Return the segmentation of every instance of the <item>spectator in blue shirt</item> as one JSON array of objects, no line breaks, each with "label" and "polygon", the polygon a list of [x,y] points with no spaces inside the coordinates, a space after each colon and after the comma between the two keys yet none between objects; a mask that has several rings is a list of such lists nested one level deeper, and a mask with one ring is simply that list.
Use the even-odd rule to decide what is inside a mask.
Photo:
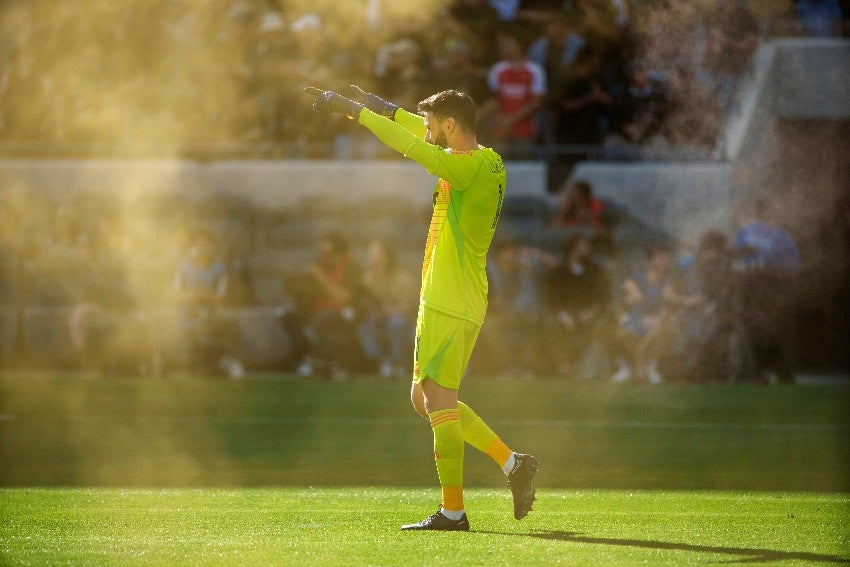
[{"label": "spectator in blue shirt", "polygon": [[761,199],[754,204],[751,211],[744,211],[742,221],[733,243],[735,279],[737,284],[736,317],[738,328],[736,353],[732,361],[732,379],[764,381],[773,375],[781,383],[793,382],[792,364],[795,336],[794,330],[797,280],[801,267],[801,256],[796,243],[789,233],[772,222],[768,201]]},{"label": "spectator in blue shirt", "polygon": [[745,213],[743,220],[734,240],[733,248],[737,254],[739,269],[758,269],[762,268],[800,270],[800,253],[794,240],[788,232],[770,222],[769,218],[768,203],[764,200],[758,200],[749,215]]}]

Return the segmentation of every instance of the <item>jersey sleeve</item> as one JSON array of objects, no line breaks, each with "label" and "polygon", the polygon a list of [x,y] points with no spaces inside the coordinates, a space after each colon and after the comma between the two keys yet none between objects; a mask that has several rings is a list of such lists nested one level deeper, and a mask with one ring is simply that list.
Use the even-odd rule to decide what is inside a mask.
[{"label": "jersey sleeve", "polygon": [[409,112],[400,108],[395,112],[394,121],[403,126],[415,136],[418,138],[424,138],[426,132],[425,121],[423,116]]},{"label": "jersey sleeve", "polygon": [[[395,122],[363,108],[359,116],[359,122],[370,130],[380,140],[388,146],[423,166],[429,173],[447,181],[457,190],[463,190],[471,185],[484,162],[464,153],[453,154],[444,149],[425,141],[422,137],[417,136],[399,122]],[[403,112],[398,110],[397,117]]]}]

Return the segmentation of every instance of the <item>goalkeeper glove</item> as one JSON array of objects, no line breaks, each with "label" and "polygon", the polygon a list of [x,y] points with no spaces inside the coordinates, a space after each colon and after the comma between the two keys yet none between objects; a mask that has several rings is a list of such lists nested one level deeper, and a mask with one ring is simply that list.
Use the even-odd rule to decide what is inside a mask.
[{"label": "goalkeeper glove", "polygon": [[350,85],[351,89],[355,92],[355,99],[360,102],[371,111],[390,119],[394,119],[395,113],[400,107],[372,93],[366,92],[356,85]]},{"label": "goalkeeper glove", "polygon": [[314,111],[322,113],[337,114],[344,114],[351,118],[357,118],[364,106],[358,102],[348,99],[333,91],[326,91],[313,87],[306,87],[305,91],[315,96],[313,107]]}]

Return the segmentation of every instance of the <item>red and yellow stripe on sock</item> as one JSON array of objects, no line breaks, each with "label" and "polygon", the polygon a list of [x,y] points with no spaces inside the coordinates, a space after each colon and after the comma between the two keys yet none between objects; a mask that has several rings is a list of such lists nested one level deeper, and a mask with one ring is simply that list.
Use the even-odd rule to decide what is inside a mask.
[{"label": "red and yellow stripe on sock", "polygon": [[442,490],[443,499],[442,506],[444,510],[455,511],[463,510],[463,476],[464,442],[458,409],[448,409],[428,413],[434,436],[434,449],[436,466]]}]

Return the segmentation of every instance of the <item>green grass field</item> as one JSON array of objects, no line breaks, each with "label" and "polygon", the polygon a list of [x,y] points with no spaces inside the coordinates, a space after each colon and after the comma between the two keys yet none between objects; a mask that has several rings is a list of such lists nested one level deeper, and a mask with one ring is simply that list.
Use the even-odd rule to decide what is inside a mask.
[{"label": "green grass field", "polygon": [[239,382],[196,380],[86,380],[78,376],[7,372],[0,376],[0,512],[0,564],[62,564],[491,565],[706,564],[747,562],[789,565],[850,564],[850,387],[838,385],[656,387],[469,379],[462,395],[515,449],[533,452],[541,459],[536,510],[523,522],[514,521],[503,474],[487,458],[468,448],[466,469],[467,505],[473,532],[466,534],[400,533],[399,524],[422,519],[440,503],[427,423],[414,415],[407,400],[408,384],[363,378],[339,384],[266,376]]},{"label": "green grass field", "polygon": [[542,489],[536,511],[520,523],[512,520],[510,498],[506,490],[470,489],[467,508],[473,525],[471,533],[401,533],[398,525],[432,512],[428,507],[438,496],[437,489],[351,488],[188,489],[151,490],[91,489],[20,489],[0,491],[0,546],[6,563],[39,565],[76,564],[123,564],[356,565],[566,565],[770,563],[785,565],[838,564],[850,562],[846,528],[847,496],[734,492],[607,491]]}]

